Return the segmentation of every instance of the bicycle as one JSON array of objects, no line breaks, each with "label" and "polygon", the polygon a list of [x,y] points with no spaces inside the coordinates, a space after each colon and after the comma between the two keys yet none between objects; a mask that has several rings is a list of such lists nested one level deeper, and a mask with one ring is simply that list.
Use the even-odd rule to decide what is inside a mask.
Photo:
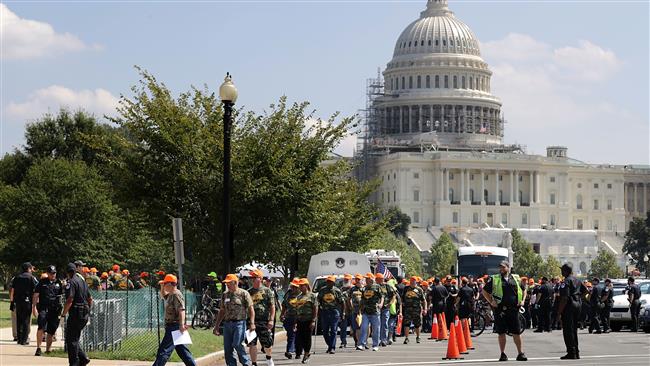
[{"label": "bicycle", "polygon": [[477,337],[483,333],[485,329],[492,326],[494,322],[494,320],[491,307],[489,305],[485,300],[479,300],[475,302],[475,307],[470,318],[470,332],[472,337]]},{"label": "bicycle", "polygon": [[209,293],[209,289],[206,288],[202,294],[201,305],[201,309],[197,311],[194,315],[192,319],[191,326],[194,329],[209,329],[213,327],[216,321],[217,316],[219,312],[220,304],[220,299],[215,299],[211,297]]}]

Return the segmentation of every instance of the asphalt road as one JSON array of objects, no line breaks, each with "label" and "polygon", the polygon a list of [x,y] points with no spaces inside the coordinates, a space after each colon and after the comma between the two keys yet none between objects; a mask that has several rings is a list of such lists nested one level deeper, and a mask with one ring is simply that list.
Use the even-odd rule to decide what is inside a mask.
[{"label": "asphalt road", "polygon": [[[525,364],[536,365],[551,365],[562,363],[573,365],[650,365],[650,335],[641,332],[633,334],[628,331],[600,335],[588,334],[586,330],[579,332],[581,360],[562,361],[558,358],[566,354],[561,331],[555,331],[551,333],[537,333],[527,330],[524,334],[524,351],[530,360]],[[484,334],[473,339],[475,349],[466,355],[462,355],[463,360],[449,361],[442,360],[446,353],[447,343],[428,340],[428,334],[423,335],[422,343],[416,345],[414,335],[409,338],[411,342],[407,345],[402,344],[403,338],[397,338],[397,343],[374,352],[370,350],[358,351],[350,348],[337,350],[335,355],[326,354],[322,337],[318,335],[309,365],[322,365],[391,366],[420,366],[456,363],[475,364],[497,362],[499,355],[496,334]],[[273,349],[275,365],[300,365],[299,360],[287,360],[283,355],[285,343],[283,342]],[[517,354],[516,349],[510,337],[508,337],[506,352],[513,364]],[[267,365],[264,356],[260,354],[258,365]]]}]

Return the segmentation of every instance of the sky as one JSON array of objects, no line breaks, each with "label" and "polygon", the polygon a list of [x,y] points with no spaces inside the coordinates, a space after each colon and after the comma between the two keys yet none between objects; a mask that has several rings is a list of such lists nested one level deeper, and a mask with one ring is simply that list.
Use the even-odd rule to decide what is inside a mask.
[{"label": "sky", "polygon": [[[402,30],[426,8],[426,0],[400,1],[327,0],[315,1],[51,1],[0,1],[0,155],[24,145],[24,126],[64,106],[73,110],[83,108],[99,117],[113,115],[120,95],[130,96],[130,87],[140,79],[134,65],[145,68],[176,93],[205,85],[216,92],[226,72],[230,72],[239,91],[238,107],[261,112],[285,94],[291,102],[309,101],[318,116],[326,119],[335,112],[351,117],[364,108],[366,79],[377,75],[391,59],[395,43]],[[528,153],[545,154],[546,145],[567,145],[570,157],[590,163],[650,164],[650,1],[511,1],[449,0],[450,10],[471,28],[481,43],[481,54],[492,70],[492,93],[501,98],[506,119],[505,142],[525,145]],[[357,144],[352,135],[337,148],[337,152],[350,156]]]}]

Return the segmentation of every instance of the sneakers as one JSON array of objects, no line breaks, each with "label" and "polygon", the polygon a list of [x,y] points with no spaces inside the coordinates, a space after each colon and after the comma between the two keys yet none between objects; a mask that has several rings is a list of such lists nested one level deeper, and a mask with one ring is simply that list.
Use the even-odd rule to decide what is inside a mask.
[{"label": "sneakers", "polygon": [[288,352],[285,352],[284,355],[287,359],[292,359],[292,354]]},{"label": "sneakers", "polygon": [[387,343],[387,345],[393,345],[391,344],[394,342],[389,339]]},{"label": "sneakers", "polygon": [[566,360],[579,359],[576,355],[572,354],[568,354],[559,358],[562,360]]},{"label": "sneakers", "polygon": [[308,353],[306,354],[305,354],[302,360],[303,365],[304,364],[307,363],[310,357],[310,354]]},{"label": "sneakers", "polygon": [[275,366],[274,362],[272,358],[267,358],[267,366]]},{"label": "sneakers", "polygon": [[362,351],[364,350],[363,346],[359,345],[356,347],[356,350]]},{"label": "sneakers", "polygon": [[378,347],[374,347],[373,346],[372,351],[376,351],[375,352],[379,350],[379,348]]},{"label": "sneakers", "polygon": [[501,355],[499,359],[499,361],[508,361],[508,358],[506,354],[505,353],[501,353]]},{"label": "sneakers", "polygon": [[419,345],[420,341],[420,337],[416,337],[416,343],[418,343]]},{"label": "sneakers", "polygon": [[35,354],[35,356],[41,356],[42,353],[41,348],[37,348]]},{"label": "sneakers", "polygon": [[404,342],[402,343],[404,344],[408,344],[409,342],[409,338],[405,338]]},{"label": "sneakers", "polygon": [[348,347],[347,346],[347,344],[345,343],[343,343],[339,345],[339,349],[344,348]]},{"label": "sneakers", "polygon": [[379,345],[382,347],[386,347],[387,344],[383,341],[381,341]]},{"label": "sneakers", "polygon": [[528,360],[525,354],[522,352],[523,353],[519,353],[516,359],[518,361],[526,361]]}]

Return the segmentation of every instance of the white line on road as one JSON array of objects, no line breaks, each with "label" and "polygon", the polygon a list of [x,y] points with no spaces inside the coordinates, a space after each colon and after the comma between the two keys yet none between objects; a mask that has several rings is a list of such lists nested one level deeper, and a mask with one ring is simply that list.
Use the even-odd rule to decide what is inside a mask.
[{"label": "white line on road", "polygon": [[[496,359],[492,358],[490,359],[484,359],[445,361],[444,360],[438,361],[403,362],[361,364],[357,364],[354,366],[388,366],[411,365],[432,365],[452,363],[469,363],[492,362],[496,362]],[[648,354],[637,354],[635,355],[605,355],[585,356],[581,356],[581,360],[594,359],[617,358],[621,359],[622,358],[626,359],[633,358],[648,358]],[[555,360],[559,361],[559,357],[540,357],[538,358],[528,358],[529,361],[544,361]],[[620,362],[617,362],[618,365]]]}]

